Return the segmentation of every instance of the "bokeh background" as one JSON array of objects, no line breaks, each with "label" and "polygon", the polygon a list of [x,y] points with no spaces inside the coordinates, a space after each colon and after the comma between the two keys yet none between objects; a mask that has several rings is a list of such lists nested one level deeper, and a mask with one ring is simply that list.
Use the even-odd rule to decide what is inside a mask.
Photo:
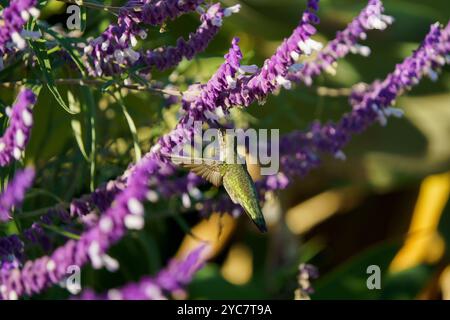
[{"label": "bokeh background", "polygon": [[[202,219],[195,210],[178,214],[179,199],[173,199],[149,210],[161,213],[150,219],[144,232],[130,234],[112,249],[111,255],[121,260],[121,269],[115,274],[85,268],[82,275],[83,285],[102,291],[156,272],[173,256],[178,256],[198,245],[198,238],[214,243],[210,259],[188,288],[189,299],[252,298],[293,299],[297,283],[298,266],[302,261],[318,266],[320,277],[312,283],[316,290],[311,299],[433,299],[450,298],[450,119],[450,70],[447,66],[436,83],[426,78],[410,92],[397,100],[396,106],[406,111],[403,119],[390,119],[386,128],[376,125],[353,139],[345,150],[347,161],[327,159],[323,165],[267,201],[264,211],[271,231],[265,235],[260,235],[245,216],[238,219],[213,214],[209,219]],[[26,162],[35,166],[38,173],[36,187],[25,202],[23,226],[29,225],[40,212],[38,210],[89,192],[91,185],[98,185],[121,174],[134,157],[133,142],[128,125],[119,106],[98,91],[94,91],[94,102],[97,106],[96,141],[97,152],[95,174],[92,179],[90,165],[81,154],[78,141],[86,140],[85,124],[87,120],[81,115],[74,118],[63,112],[48,91],[42,90],[35,113],[35,125],[26,155]],[[386,13],[395,17],[395,23],[385,31],[371,31],[364,43],[373,50],[369,58],[351,55],[339,62],[336,76],[321,75],[310,88],[300,85],[293,90],[270,97],[264,106],[254,105],[244,112],[234,114],[242,126],[248,125],[255,128],[279,128],[282,133],[305,128],[314,118],[323,121],[335,119],[350,109],[346,96],[327,97],[320,88],[348,88],[359,82],[368,82],[382,78],[417,47],[433,22],[448,23],[450,8],[449,0],[384,0]],[[158,79],[173,79],[179,84],[207,81],[220,64],[234,36],[240,37],[245,64],[261,64],[290,33],[297,23],[305,4],[303,0],[241,0],[241,13],[225,20],[222,30],[206,51],[190,62],[183,61],[177,69],[153,75]],[[140,148],[146,152],[156,138],[174,126],[177,106],[167,108],[163,97],[146,93],[129,93],[125,100],[129,112],[136,124]],[[322,0],[319,12],[321,20],[316,39],[326,43],[368,4],[363,0]],[[178,36],[186,35],[199,24],[195,15],[187,15],[164,26],[164,30],[152,29],[147,43],[153,47],[164,44],[173,44]],[[86,33],[96,36],[115,18],[106,12],[88,10]],[[55,25],[66,20],[64,4],[51,1],[42,13],[47,22]],[[368,290],[366,268],[377,264],[382,270],[382,290]],[[68,294],[57,287],[36,298],[64,298]],[[83,93],[77,86],[61,86],[62,93],[72,92],[81,97]],[[12,90],[1,89],[4,101],[11,101],[16,93]],[[5,234],[15,232],[16,225],[5,225],[0,231]],[[72,70],[62,67],[59,76],[70,77]],[[54,237],[63,243],[65,236],[55,232]],[[106,4],[123,4],[123,1],[105,1]],[[221,1],[230,6],[238,1]]]}]

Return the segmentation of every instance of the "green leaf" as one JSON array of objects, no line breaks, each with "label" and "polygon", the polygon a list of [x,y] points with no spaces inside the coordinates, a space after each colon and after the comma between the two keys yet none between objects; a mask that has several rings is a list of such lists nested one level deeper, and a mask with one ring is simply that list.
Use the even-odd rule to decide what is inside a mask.
[{"label": "green leaf", "polygon": [[142,152],[139,145],[137,133],[137,129],[133,119],[129,113],[121,97],[116,97],[113,93],[113,96],[117,102],[120,106],[128,124],[133,140],[136,161],[140,160],[142,156]]},{"label": "green leaf", "polygon": [[41,224],[43,227],[49,230],[61,235],[70,239],[79,240],[80,238],[80,236],[78,235],[62,229],[53,225]]},{"label": "green leaf", "polygon": [[51,73],[51,64],[45,47],[45,43],[41,41],[29,41],[31,47],[35,53],[37,57],[39,66],[42,72],[45,79],[46,84],[49,90],[52,94],[56,100],[64,110],[70,114],[74,114],[78,113],[72,110],[67,106],[55,84],[55,82]]},{"label": "green leaf", "polygon": [[81,91],[85,102],[86,109],[85,113],[89,124],[89,131],[88,140],[90,143],[90,188],[93,192],[95,188],[95,181],[96,159],[96,105],[94,96],[90,90],[86,87],[81,87]]},{"label": "green leaf", "polygon": [[87,20],[87,11],[86,7],[82,6],[80,7],[81,11],[81,32],[84,32],[86,30]]},{"label": "green leaf", "polygon": [[[86,151],[85,145],[84,143],[82,126],[80,118],[74,117],[71,120],[71,126],[78,146],[82,154],[86,161],[90,162],[90,159]],[[79,100],[76,99],[72,93],[73,92],[67,91],[69,106],[70,106],[72,110],[77,111],[79,112],[81,108],[80,109],[80,104]]]},{"label": "green leaf", "polygon": [[52,30],[48,27],[41,23],[40,22],[39,27],[40,29],[54,37],[55,39],[61,47],[65,49],[72,59],[83,76],[87,75],[86,74],[84,65],[81,59],[80,53],[72,46],[72,42],[66,38],[63,37],[56,32]]}]

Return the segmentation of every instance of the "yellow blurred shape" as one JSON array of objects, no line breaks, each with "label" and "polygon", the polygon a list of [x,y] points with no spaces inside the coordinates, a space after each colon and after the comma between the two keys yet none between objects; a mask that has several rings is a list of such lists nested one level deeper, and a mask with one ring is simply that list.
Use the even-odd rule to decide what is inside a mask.
[{"label": "yellow blurred shape", "polygon": [[60,14],[64,12],[64,9],[66,5],[65,3],[60,1],[54,0],[50,0],[42,9],[40,15],[40,19],[45,19],[52,15],[56,14]]},{"label": "yellow blurred shape", "polygon": [[342,210],[346,210],[358,204],[361,198],[361,192],[354,188],[345,188],[341,189],[331,190],[319,194],[289,209],[286,214],[286,223],[291,232],[295,234],[303,234],[312,228],[325,220],[334,214]]},{"label": "yellow blurred shape", "polygon": [[445,300],[450,300],[450,266],[447,266],[442,272],[439,279],[440,288],[442,293],[442,299]]},{"label": "yellow blurred shape", "polygon": [[252,252],[249,247],[242,243],[238,243],[233,245],[229,251],[228,255],[221,269],[221,273],[225,280],[233,284],[238,285],[243,285],[247,283],[251,280],[253,272],[253,259]]},{"label": "yellow blurred shape", "polygon": [[441,215],[449,197],[450,187],[450,173],[446,173],[429,176],[423,180],[408,232],[408,237],[405,243],[394,258],[390,266],[390,270],[395,272],[410,268],[422,263],[433,263],[439,260],[443,255],[445,248],[445,244],[437,230]]},{"label": "yellow blurred shape", "polygon": [[222,214],[214,213],[207,219],[203,220],[193,227],[191,229],[191,233],[195,236],[187,235],[185,236],[177,252],[176,257],[181,258],[203,243],[207,243],[209,246],[208,254],[205,256],[205,260],[209,259],[215,256],[223,249],[236,227],[236,219],[227,214]]}]

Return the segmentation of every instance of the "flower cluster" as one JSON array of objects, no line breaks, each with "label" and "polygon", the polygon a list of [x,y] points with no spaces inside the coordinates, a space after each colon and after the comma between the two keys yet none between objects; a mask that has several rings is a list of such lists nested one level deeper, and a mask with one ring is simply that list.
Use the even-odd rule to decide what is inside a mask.
[{"label": "flower cluster", "polygon": [[10,118],[10,123],[4,134],[0,139],[0,166],[6,166],[14,159],[19,160],[29,139],[33,122],[32,111],[32,107],[36,100],[35,94],[30,89],[24,89],[19,94],[15,103],[12,107],[7,109],[7,114]]},{"label": "flower cluster", "polygon": [[6,271],[10,270],[12,266],[18,267],[23,257],[24,249],[24,244],[17,235],[11,235],[13,236],[2,238],[0,240],[0,273],[6,272]]},{"label": "flower cluster", "polygon": [[151,277],[145,277],[136,283],[130,283],[120,288],[115,289],[111,289],[105,294],[96,294],[91,290],[87,290],[81,293],[79,299],[86,300],[166,300],[168,294],[177,297],[185,297],[184,287],[189,283],[195,274],[204,264],[205,245],[201,245],[189,253],[184,259],[178,260],[171,260],[166,268],[158,272],[157,276]]},{"label": "flower cluster", "polygon": [[[240,60],[242,56],[237,45],[237,39],[233,40],[232,48],[225,64],[221,66],[206,86],[201,87],[196,98],[192,99],[191,95],[183,100],[183,106],[185,110],[196,110],[196,114],[205,113],[213,119],[218,115],[223,115],[231,106],[248,106],[255,101],[262,101],[272,92],[282,86],[288,89],[292,86],[286,77],[290,68],[295,65],[300,55],[322,48],[319,43],[310,38],[317,31],[313,25],[318,23],[319,19],[314,13],[318,7],[318,0],[309,0],[307,9],[302,16],[299,24],[292,33],[278,48],[275,54],[270,58],[266,60],[262,68],[255,66],[240,66]],[[236,77],[237,71],[241,74]]]},{"label": "flower cluster", "polygon": [[[157,25],[162,23],[168,19],[172,19],[184,13],[195,10],[198,5],[204,0],[191,0],[185,1],[171,0],[169,1],[159,1],[156,5],[150,1],[129,1],[120,11],[117,23],[109,26],[99,37],[91,41],[84,49],[86,64],[91,75],[99,76],[117,73],[134,64],[139,60],[141,54],[132,49],[137,45],[137,38],[146,39],[147,33],[141,26],[141,24]],[[88,61],[92,58],[92,62]]]},{"label": "flower cluster", "polygon": [[370,0],[368,4],[352,22],[343,30],[338,32],[335,39],[329,42],[323,49],[319,51],[316,58],[312,62],[307,62],[298,70],[292,69],[288,76],[289,80],[298,82],[302,82],[308,86],[312,84],[312,78],[317,76],[325,71],[334,75],[336,72],[336,63],[338,59],[346,56],[349,52],[354,53],[358,53],[364,56],[368,56],[371,52],[369,47],[358,44],[359,39],[365,40],[367,36],[366,31],[374,29],[383,30],[393,22],[393,18],[383,14],[384,10],[383,3],[379,0]]},{"label": "flower cluster", "polygon": [[[0,62],[4,55],[12,50],[12,48],[16,47],[20,50],[25,48],[26,44],[24,37],[23,28],[25,24],[31,16],[37,18],[39,15],[39,10],[35,8],[37,1],[35,0],[11,0],[10,5],[0,12]],[[0,64],[0,69],[2,68],[1,63]]]},{"label": "flower cluster", "polygon": [[[283,168],[283,180],[288,176],[302,176],[321,163],[319,153],[329,153],[340,159],[346,159],[342,149],[350,140],[352,135],[363,131],[372,124],[377,122],[385,126],[389,116],[399,117],[403,115],[402,110],[392,107],[396,98],[419,83],[420,79],[425,75],[433,77],[443,65],[450,62],[449,56],[450,52],[450,24],[443,28],[434,23],[422,44],[412,55],[396,66],[395,70],[384,79],[375,81],[363,92],[358,92],[350,97],[350,101],[353,107],[352,111],[343,115],[339,121],[335,123],[330,122],[323,125],[318,122],[313,123],[307,131],[295,131],[285,136],[280,143],[281,164]],[[266,181],[266,189],[277,189],[277,179],[269,177]]]},{"label": "flower cluster", "polygon": [[34,169],[25,169],[25,170],[17,172],[13,179],[7,186],[4,191],[0,195],[0,222],[9,220],[11,218],[10,213],[13,207],[21,204],[24,198],[26,190],[30,187],[33,181],[34,177]]},{"label": "flower cluster", "polygon": [[239,10],[239,6],[223,9],[219,3],[210,7],[202,14],[200,19],[202,23],[197,30],[189,35],[188,41],[181,37],[177,41],[176,46],[163,47],[156,49],[146,51],[143,55],[142,59],[137,62],[145,66],[144,72],[154,66],[161,71],[177,65],[180,63],[183,58],[190,60],[198,53],[206,49],[207,46],[218,32],[222,24],[222,19]]},{"label": "flower cluster", "polygon": [[[142,73],[147,73],[154,67],[163,70],[175,66],[184,58],[191,59],[198,53],[204,50],[217,33],[222,24],[223,18],[239,10],[239,6],[224,9],[218,4],[212,5],[205,11],[200,6],[204,1],[194,0],[183,1],[177,0],[160,1],[156,4],[149,2],[145,4],[139,10],[135,10],[137,5],[134,1],[129,3],[121,9],[117,25],[112,25],[99,37],[91,41],[84,49],[84,58],[90,74],[96,76],[116,74],[125,70],[131,66],[142,66]],[[196,9],[202,13],[200,19],[202,23],[195,33],[191,33],[188,40],[179,37],[175,46],[162,47],[143,52],[132,49],[138,44],[137,38],[146,39],[147,33],[141,25],[159,25],[168,19],[172,19],[182,14]]]},{"label": "flower cluster", "polygon": [[310,264],[303,263],[299,265],[298,271],[299,269],[298,276],[298,287],[295,292],[295,300],[310,300],[310,295],[315,292],[311,284],[311,280],[318,279],[319,273],[316,267]]}]

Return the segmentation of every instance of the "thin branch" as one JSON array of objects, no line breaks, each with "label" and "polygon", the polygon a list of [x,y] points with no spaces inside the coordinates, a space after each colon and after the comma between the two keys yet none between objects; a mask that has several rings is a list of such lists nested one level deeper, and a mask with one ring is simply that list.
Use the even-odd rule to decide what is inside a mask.
[{"label": "thin branch", "polygon": [[[147,85],[127,84],[123,84],[113,83],[118,87],[136,91],[148,91],[173,96],[177,96],[181,97],[183,94],[182,92],[174,89],[167,89],[155,88]],[[99,86],[106,85],[107,81],[95,79],[89,79],[67,78],[62,79],[55,79],[54,82],[55,84],[64,85],[69,85],[92,86]],[[18,86],[24,85],[30,81],[26,80],[11,81],[7,82],[0,82],[0,87],[11,88]]]},{"label": "thin branch", "polygon": [[106,11],[117,10],[118,10],[122,7],[116,7],[100,4],[98,4],[94,2],[89,2],[81,0],[56,0],[67,4],[74,4],[79,6],[83,6],[89,8]]}]

